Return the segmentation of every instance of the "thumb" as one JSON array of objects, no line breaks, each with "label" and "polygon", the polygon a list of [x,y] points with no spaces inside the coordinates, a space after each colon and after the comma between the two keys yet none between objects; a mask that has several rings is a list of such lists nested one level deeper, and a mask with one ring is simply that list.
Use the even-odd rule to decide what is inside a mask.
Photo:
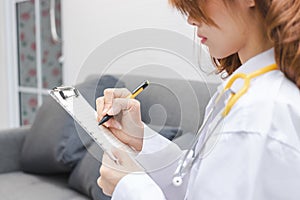
[{"label": "thumb", "polygon": [[119,121],[113,118],[111,119],[107,122],[106,121],[105,126],[109,128],[113,128],[121,130],[122,128],[122,126]]},{"label": "thumb", "polygon": [[129,153],[125,151],[118,149],[112,149],[112,151],[113,155],[117,158],[119,163],[122,167],[124,171],[131,172],[139,172],[144,171],[143,169],[133,157],[131,157]]}]

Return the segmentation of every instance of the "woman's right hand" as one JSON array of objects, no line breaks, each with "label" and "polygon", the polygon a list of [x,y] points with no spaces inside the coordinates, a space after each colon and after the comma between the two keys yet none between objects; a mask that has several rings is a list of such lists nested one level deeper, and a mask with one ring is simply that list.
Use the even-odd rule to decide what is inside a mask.
[{"label": "woman's right hand", "polygon": [[144,125],[141,120],[140,103],[135,99],[127,98],[131,95],[130,91],[125,88],[117,88],[113,89],[104,89],[104,96],[97,98],[96,103],[96,108],[98,116],[98,123],[106,114],[114,116],[102,125],[106,126],[120,141],[132,147],[138,151],[141,151],[143,143]]}]

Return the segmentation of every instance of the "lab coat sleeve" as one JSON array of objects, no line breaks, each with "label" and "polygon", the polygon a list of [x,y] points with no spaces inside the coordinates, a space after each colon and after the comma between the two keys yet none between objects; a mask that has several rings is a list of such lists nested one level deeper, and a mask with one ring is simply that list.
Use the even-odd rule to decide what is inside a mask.
[{"label": "lab coat sleeve", "polygon": [[172,185],[172,177],[177,166],[178,160],[183,153],[179,147],[170,141],[166,139],[145,125],[144,141],[142,150],[136,159],[139,163],[144,168],[146,173],[140,174],[136,174],[132,173],[125,176],[118,184],[113,194],[113,200],[133,199],[133,200],[137,199],[142,200],[155,199],[159,200],[168,199],[176,200],[177,199],[183,199],[185,194],[187,180],[180,188]]},{"label": "lab coat sleeve", "polygon": [[152,199],[159,200],[165,200],[165,197],[162,191],[159,187],[147,174],[143,173],[140,173],[136,174],[132,173],[127,175],[123,178],[120,181],[117,185],[112,196],[112,200],[154,200]]}]

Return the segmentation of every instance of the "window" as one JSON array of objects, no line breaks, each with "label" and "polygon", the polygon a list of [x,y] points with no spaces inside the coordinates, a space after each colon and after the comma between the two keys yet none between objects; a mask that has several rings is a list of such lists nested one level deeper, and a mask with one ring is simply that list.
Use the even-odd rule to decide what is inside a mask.
[{"label": "window", "polygon": [[[54,87],[62,84],[62,65],[60,61],[62,54],[62,46],[60,41],[55,36],[54,34],[61,35],[61,23],[60,0],[15,0],[12,12],[15,27],[16,52],[17,56],[12,56],[16,61],[14,76],[18,77],[16,82],[15,95],[18,99],[15,103],[19,114],[15,116],[20,126],[30,124],[33,122],[37,109],[41,105],[44,98],[48,93],[48,90]],[[51,13],[50,8],[54,8],[55,12]]]}]

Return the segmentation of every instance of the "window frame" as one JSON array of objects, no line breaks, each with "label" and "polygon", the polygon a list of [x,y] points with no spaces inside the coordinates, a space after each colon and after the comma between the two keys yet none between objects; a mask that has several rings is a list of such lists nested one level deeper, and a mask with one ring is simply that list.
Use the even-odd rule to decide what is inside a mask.
[{"label": "window frame", "polygon": [[5,56],[7,57],[6,61],[8,80],[8,114],[9,122],[8,127],[13,128],[18,127],[22,125],[21,119],[21,115],[20,94],[24,93],[37,95],[37,107],[41,106],[43,100],[43,96],[48,94],[48,89],[43,88],[42,75],[42,60],[41,23],[40,25],[41,19],[40,9],[41,7],[41,0],[35,0],[34,6],[35,12],[35,24],[36,28],[35,31],[36,39],[35,37],[36,47],[36,65],[37,87],[27,87],[19,85],[19,67],[18,44],[17,13],[17,7],[18,3],[27,2],[31,0],[5,0],[5,11],[6,9],[5,18],[6,21],[5,26],[6,32],[5,34],[7,55]]}]

